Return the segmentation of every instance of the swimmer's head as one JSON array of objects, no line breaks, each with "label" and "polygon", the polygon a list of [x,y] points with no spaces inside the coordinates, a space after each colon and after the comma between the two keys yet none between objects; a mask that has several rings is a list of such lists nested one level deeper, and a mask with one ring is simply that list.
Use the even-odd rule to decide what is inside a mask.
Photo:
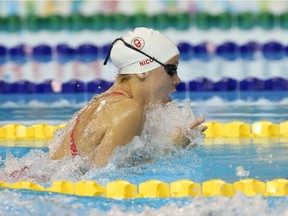
[{"label": "swimmer's head", "polygon": [[[117,67],[120,74],[138,74],[150,71],[157,68],[162,65],[167,73],[172,76],[174,74],[169,74],[169,71],[177,71],[177,67],[175,68],[165,68],[164,63],[173,57],[179,55],[179,51],[177,47],[170,39],[159,32],[148,28],[141,27],[129,32],[126,36],[116,39],[112,45],[111,54],[111,59],[113,64]],[[168,65],[166,67],[172,67],[174,66]],[[108,60],[109,54],[108,55],[106,61]]]}]

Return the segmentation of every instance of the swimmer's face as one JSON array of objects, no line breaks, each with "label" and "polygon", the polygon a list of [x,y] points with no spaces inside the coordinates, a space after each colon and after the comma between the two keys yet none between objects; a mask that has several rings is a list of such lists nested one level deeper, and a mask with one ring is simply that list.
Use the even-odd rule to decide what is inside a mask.
[{"label": "swimmer's face", "polygon": [[[160,66],[151,73],[152,78],[153,82],[152,83],[153,87],[151,86],[153,90],[154,97],[156,97],[161,100],[165,100],[165,102],[168,98],[169,94],[176,91],[176,87],[181,81],[177,73],[176,73],[172,76],[171,76],[165,71],[163,66]],[[172,64],[178,66],[179,62],[179,55],[176,55],[164,63],[167,64]]]}]

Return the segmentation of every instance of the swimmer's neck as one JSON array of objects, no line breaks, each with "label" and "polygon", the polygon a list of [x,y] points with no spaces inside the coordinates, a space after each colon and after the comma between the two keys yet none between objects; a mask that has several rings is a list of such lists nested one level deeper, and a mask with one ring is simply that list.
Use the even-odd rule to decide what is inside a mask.
[{"label": "swimmer's neck", "polygon": [[129,80],[120,83],[116,83],[111,87],[110,91],[120,91],[122,92],[129,97],[133,98],[140,106],[147,108],[157,105],[164,105],[171,101],[168,95],[163,97],[164,98],[159,98],[159,94],[154,94],[152,90],[151,92],[151,87],[148,87],[140,81],[139,83],[135,82],[136,81],[132,82]]}]

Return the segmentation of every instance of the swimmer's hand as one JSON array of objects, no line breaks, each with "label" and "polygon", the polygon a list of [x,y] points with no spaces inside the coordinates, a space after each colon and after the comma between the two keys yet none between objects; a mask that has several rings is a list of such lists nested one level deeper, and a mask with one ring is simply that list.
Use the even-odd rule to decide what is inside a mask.
[{"label": "swimmer's hand", "polygon": [[[190,144],[190,140],[185,136],[181,130],[179,128],[172,134],[171,139],[175,146],[180,146],[184,147],[184,148]],[[203,117],[202,117],[195,119],[189,126],[189,128],[192,130],[199,130],[203,135],[205,138],[205,134],[202,133],[207,130],[207,126],[201,125],[205,120]],[[193,144],[195,145],[189,146],[193,147],[197,144]]]},{"label": "swimmer's hand", "polygon": [[194,130],[192,129],[196,129],[200,131],[202,132],[200,133],[202,133],[207,130],[207,126],[201,125],[205,120],[203,117],[201,117],[196,119],[189,125],[190,129]]}]

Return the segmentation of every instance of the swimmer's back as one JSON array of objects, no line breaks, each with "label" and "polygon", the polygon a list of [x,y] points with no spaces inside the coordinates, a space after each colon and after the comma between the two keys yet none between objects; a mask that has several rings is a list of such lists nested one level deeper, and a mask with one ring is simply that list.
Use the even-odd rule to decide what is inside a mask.
[{"label": "swimmer's back", "polygon": [[[110,95],[99,96],[94,97],[87,105],[83,110],[79,112],[78,116],[76,115],[77,120],[72,121],[68,124],[75,124],[72,128],[74,135],[75,142],[79,155],[84,156],[88,156],[92,154],[101,142],[106,133],[108,129],[117,125],[117,122],[121,121],[126,118],[129,118],[129,114],[135,121],[136,127],[139,127],[136,125],[142,125],[143,119],[138,117],[143,115],[144,110],[141,110],[136,101],[124,94],[114,95]],[[71,130],[68,130],[64,136],[61,144],[55,152],[51,157],[53,159],[61,159],[62,157],[71,156],[70,141],[71,143],[70,136]],[[138,130],[135,132],[138,133]]]}]

